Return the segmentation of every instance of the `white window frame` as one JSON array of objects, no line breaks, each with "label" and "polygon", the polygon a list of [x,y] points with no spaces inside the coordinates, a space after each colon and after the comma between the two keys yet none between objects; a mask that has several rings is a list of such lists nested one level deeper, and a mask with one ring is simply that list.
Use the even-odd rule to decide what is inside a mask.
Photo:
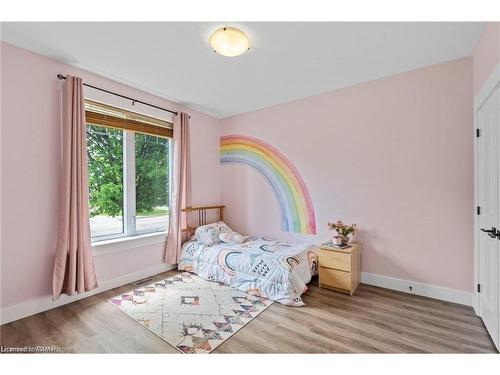
[{"label": "white window frame", "polygon": [[135,171],[135,133],[128,130],[123,130],[124,136],[123,159],[124,163],[123,168],[123,223],[123,237],[129,237],[134,236],[136,232],[136,194]]},{"label": "white window frame", "polygon": [[[91,237],[92,246],[114,242],[113,240],[122,240],[135,239],[143,237],[157,236],[166,236],[168,228],[163,231],[141,232],[137,235],[136,228],[136,193],[135,170],[135,132],[128,130],[123,130],[123,200],[122,215],[123,229],[122,233],[106,235],[95,237]],[[170,190],[172,175],[172,145],[173,143],[171,138],[167,138],[168,142],[169,164],[169,173],[168,177],[169,185],[169,203],[171,198],[171,188]]]}]

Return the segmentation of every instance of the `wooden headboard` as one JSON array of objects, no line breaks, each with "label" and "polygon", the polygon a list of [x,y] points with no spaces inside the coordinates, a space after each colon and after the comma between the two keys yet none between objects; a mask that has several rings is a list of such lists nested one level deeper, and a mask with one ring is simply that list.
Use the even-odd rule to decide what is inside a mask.
[{"label": "wooden headboard", "polygon": [[215,205],[211,206],[205,206],[187,207],[181,210],[189,215],[189,213],[198,212],[198,225],[194,226],[192,225],[182,229],[182,232],[186,232],[189,235],[193,233],[196,229],[199,226],[207,224],[207,211],[218,210],[218,221],[223,221],[224,215],[224,211],[225,205]]}]

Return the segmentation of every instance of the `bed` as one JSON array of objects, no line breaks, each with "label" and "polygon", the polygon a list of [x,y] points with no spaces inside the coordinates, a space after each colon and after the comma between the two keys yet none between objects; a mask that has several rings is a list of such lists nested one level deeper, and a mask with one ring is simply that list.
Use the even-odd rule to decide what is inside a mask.
[{"label": "bed", "polygon": [[[315,246],[303,244],[292,244],[263,237],[251,236],[242,243],[228,243],[222,242],[209,245],[199,241],[194,236],[183,244],[178,269],[194,273],[204,279],[223,283],[242,291],[267,298],[289,306],[304,306],[301,296],[307,289],[307,284],[317,272],[317,264],[318,250]],[[206,225],[206,211],[204,207],[187,208],[191,212],[198,211],[199,225]],[[207,209],[219,209],[219,218],[222,222],[223,206],[212,206]],[[186,232],[192,233],[196,228],[186,228]]]}]

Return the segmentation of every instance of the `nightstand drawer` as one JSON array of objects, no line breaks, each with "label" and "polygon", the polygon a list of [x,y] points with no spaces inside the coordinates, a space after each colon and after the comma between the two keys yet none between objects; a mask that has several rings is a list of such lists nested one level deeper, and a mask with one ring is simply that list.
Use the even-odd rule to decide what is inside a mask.
[{"label": "nightstand drawer", "polygon": [[351,272],[351,255],[352,254],[348,253],[326,250],[321,249],[320,251],[319,260],[321,267],[325,267],[340,270]]},{"label": "nightstand drawer", "polygon": [[333,287],[346,290],[351,290],[351,281],[352,277],[351,273],[332,269],[326,268],[321,267],[319,274],[319,284],[322,285]]}]

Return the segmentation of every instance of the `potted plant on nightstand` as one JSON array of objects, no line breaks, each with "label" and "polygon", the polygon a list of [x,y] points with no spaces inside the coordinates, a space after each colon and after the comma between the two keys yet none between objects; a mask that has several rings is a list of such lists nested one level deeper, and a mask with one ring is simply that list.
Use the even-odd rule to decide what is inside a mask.
[{"label": "potted plant on nightstand", "polygon": [[330,230],[336,230],[337,235],[332,238],[333,245],[341,246],[345,246],[349,243],[350,239],[349,235],[353,235],[356,231],[356,224],[348,225],[344,224],[342,220],[339,220],[334,223],[329,223],[327,224]]}]

